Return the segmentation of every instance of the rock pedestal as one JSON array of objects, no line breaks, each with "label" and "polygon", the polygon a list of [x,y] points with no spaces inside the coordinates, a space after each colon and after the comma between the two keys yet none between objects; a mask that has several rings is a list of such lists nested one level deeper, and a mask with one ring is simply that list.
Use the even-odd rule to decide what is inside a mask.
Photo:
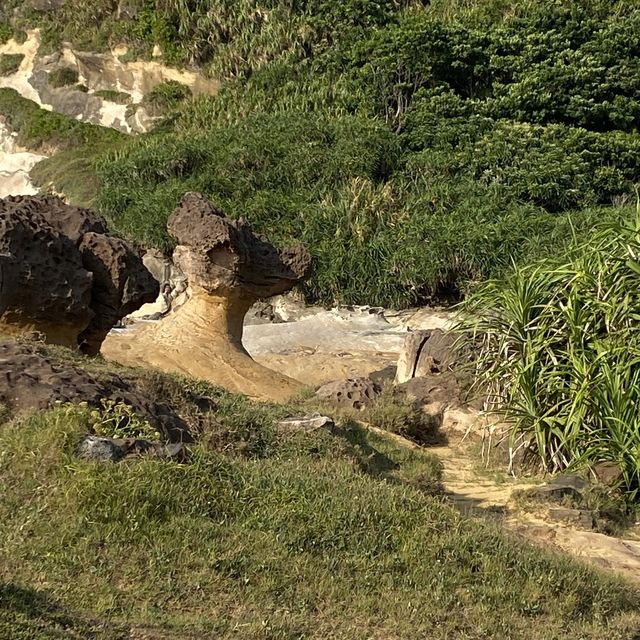
[{"label": "rock pedestal", "polygon": [[189,374],[259,399],[286,400],[302,386],[299,382],[270,370],[255,362],[242,345],[243,320],[247,311],[256,300],[285,292],[306,277],[310,267],[310,254],[301,246],[278,250],[265,238],[254,233],[246,220],[230,220],[200,194],[187,193],[169,219],[167,227],[178,243],[173,255],[173,262],[185,275],[189,283],[190,297],[182,306],[154,326],[138,326],[131,333],[106,340],[103,352],[106,356],[127,364],[149,364],[163,370]]}]

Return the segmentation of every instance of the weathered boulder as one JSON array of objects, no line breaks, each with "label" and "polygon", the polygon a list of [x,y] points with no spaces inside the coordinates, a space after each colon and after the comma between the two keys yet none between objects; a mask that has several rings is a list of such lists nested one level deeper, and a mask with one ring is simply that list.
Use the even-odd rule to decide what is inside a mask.
[{"label": "weathered boulder", "polygon": [[96,355],[107,332],[126,315],[157,296],[158,284],[144,266],[138,254],[124,241],[108,234],[105,220],[90,210],[69,206],[55,196],[36,197],[22,196],[0,199],[0,332],[11,335],[39,334],[48,342],[81,349],[85,354]]},{"label": "weathered boulder", "polygon": [[231,220],[200,194],[188,192],[168,220],[168,229],[177,242],[172,261],[188,279],[190,296],[185,303],[155,326],[139,326],[130,334],[106,339],[102,354],[127,364],[146,363],[164,370],[185,373],[212,381],[233,390],[261,399],[285,400],[300,388],[300,383],[261,366],[252,359],[242,345],[243,319],[251,305],[259,299],[285,292],[304,279],[309,272],[311,259],[307,250],[301,246],[278,250],[265,238],[254,233],[245,220]]},{"label": "weathered boulder", "polygon": [[11,335],[38,332],[49,342],[70,346],[77,346],[77,335],[90,324],[93,314],[90,307],[91,302],[92,276],[83,266],[81,256],[71,239],[55,230],[38,211],[28,206],[20,207],[9,199],[0,200],[0,332]]},{"label": "weathered boulder", "polygon": [[441,373],[447,371],[454,361],[453,351],[456,340],[455,334],[446,333],[439,329],[432,330],[420,330],[407,333],[402,351],[398,360],[395,383],[402,384],[413,378],[423,377],[435,373]]},{"label": "weathered boulder", "polygon": [[309,271],[311,259],[307,250],[300,245],[280,250],[276,249],[265,237],[255,234],[248,223],[244,219],[231,220],[200,194],[191,192],[184,195],[179,207],[173,212],[168,221],[168,231],[179,242],[173,256],[175,264],[187,275],[190,285],[200,287],[210,294],[240,296],[251,301],[276,295],[287,291],[304,278]]},{"label": "weathered boulder", "polygon": [[319,399],[337,406],[352,409],[361,410],[374,402],[381,392],[381,387],[368,378],[351,378],[342,380],[333,381],[321,386],[316,392],[316,395]]},{"label": "weathered boulder", "polygon": [[290,432],[309,432],[316,431],[320,429],[325,429],[331,431],[336,428],[335,422],[331,417],[318,414],[287,418],[278,422],[277,426],[281,431]]}]

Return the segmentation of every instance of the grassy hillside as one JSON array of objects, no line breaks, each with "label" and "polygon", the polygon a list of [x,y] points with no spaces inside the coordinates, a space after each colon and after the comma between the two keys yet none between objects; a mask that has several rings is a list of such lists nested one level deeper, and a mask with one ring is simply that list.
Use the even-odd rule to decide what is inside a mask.
[{"label": "grassy hillside", "polygon": [[259,6],[252,2],[144,0],[63,3],[55,10],[37,13],[12,0],[0,11],[8,30],[40,25],[46,47],[70,38],[79,47],[99,49],[124,41],[135,55],[146,56],[158,42],[168,63],[193,65],[224,80],[221,94],[184,103],[155,133],[133,141],[97,161],[97,202],[124,234],[168,249],[165,220],[184,189],[199,189],[234,215],[244,215],[279,242],[302,239],[313,252],[316,270],[305,292],[312,300],[404,306],[465,290],[472,283],[500,273],[509,262],[562,251],[571,222],[578,234],[588,234],[595,220],[627,218],[626,207],[640,178],[640,137],[636,129],[640,114],[640,9],[635,2],[482,0],[474,3],[371,0],[286,2],[277,0]]},{"label": "grassy hillside", "polygon": [[[640,628],[639,590],[506,536],[492,525],[466,520],[431,493],[440,473],[438,463],[425,451],[411,449],[345,420],[335,432],[289,433],[277,429],[275,420],[293,409],[256,404],[193,381],[146,373],[149,388],[199,424],[200,444],[193,446],[189,463],[143,458],[106,466],[80,461],[73,455],[77,441],[97,419],[88,408],[64,406],[49,412],[1,420],[0,443],[0,636],[18,639],[89,638],[116,640],[133,637],[155,638],[347,639],[424,637],[553,639],[600,638],[627,640]],[[194,399],[205,395],[210,400],[195,411]],[[95,374],[104,364],[87,364]]]}]

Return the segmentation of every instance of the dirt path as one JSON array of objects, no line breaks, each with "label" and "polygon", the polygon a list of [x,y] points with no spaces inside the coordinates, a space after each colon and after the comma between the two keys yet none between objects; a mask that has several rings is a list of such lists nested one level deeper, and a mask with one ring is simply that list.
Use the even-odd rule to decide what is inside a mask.
[{"label": "dirt path", "polygon": [[438,456],[443,464],[443,482],[446,491],[455,506],[468,515],[486,515],[498,518],[503,525],[537,543],[563,551],[597,566],[616,572],[636,582],[640,582],[640,540],[616,538],[589,530],[579,529],[562,523],[549,521],[543,517],[522,512],[514,503],[512,494],[515,490],[529,488],[540,483],[531,479],[504,477],[500,474],[495,478],[487,471],[480,468],[477,461],[477,454],[460,434],[451,434],[448,445],[429,448],[430,452]]}]

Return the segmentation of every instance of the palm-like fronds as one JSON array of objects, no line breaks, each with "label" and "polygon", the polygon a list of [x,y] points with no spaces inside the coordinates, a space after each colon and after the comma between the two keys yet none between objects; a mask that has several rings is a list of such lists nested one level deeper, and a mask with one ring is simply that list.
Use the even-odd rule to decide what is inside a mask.
[{"label": "palm-like fronds", "polygon": [[463,307],[461,327],[480,335],[482,345],[477,362],[479,382],[488,393],[490,408],[501,414],[511,425],[510,435],[513,448],[524,447],[549,471],[588,466],[600,462],[613,462],[619,466],[623,485],[632,494],[640,488],[640,291],[640,271],[637,260],[640,250],[640,205],[636,220],[629,223],[608,224],[598,230],[586,245],[576,247],[562,260],[548,260],[529,267],[514,267],[508,279],[486,283]]}]

